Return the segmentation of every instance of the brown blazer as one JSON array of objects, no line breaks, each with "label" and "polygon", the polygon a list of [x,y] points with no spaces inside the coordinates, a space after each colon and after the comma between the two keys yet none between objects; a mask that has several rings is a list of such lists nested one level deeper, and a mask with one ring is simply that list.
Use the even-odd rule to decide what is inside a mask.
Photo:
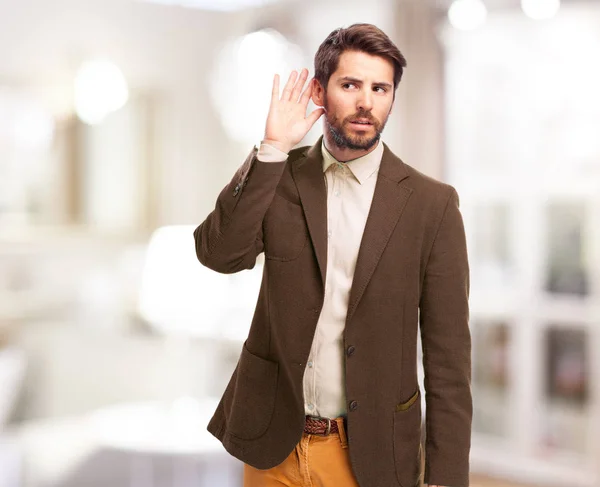
[{"label": "brown blazer", "polygon": [[[350,298],[344,336],[349,450],[352,468],[361,487],[414,487],[420,477],[421,402],[417,378],[417,336],[419,325],[423,345],[427,412],[425,483],[456,487],[468,486],[472,402],[470,388],[470,335],[468,325],[469,272],[464,231],[455,188],[425,176],[401,161],[385,146],[373,200],[359,252]],[[198,260],[207,267],[226,274],[252,268],[259,253],[265,252],[264,274],[254,317],[233,375],[207,428],[233,456],[261,470],[281,464],[300,440],[304,424],[303,377],[324,295],[327,243],[326,189],[322,169],[321,140],[313,147],[293,150],[285,163],[258,162],[255,149],[220,194],[214,210],[194,232]]]}]

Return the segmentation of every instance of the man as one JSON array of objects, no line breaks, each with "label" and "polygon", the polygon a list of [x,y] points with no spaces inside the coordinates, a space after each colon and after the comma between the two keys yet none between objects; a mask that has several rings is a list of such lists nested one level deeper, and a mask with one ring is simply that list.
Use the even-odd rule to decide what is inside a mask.
[{"label": "man", "polygon": [[[215,209],[194,232],[198,258],[205,266],[227,274],[254,267],[258,254],[265,253],[264,274],[254,318],[235,370],[208,428],[230,453],[244,462],[244,487],[347,487],[413,487],[420,482],[421,446],[421,404],[417,376],[417,332],[421,332],[427,408],[424,481],[431,485],[467,487],[472,409],[470,386],[470,336],[468,326],[469,273],[464,232],[455,189],[431,179],[402,162],[380,141],[406,62],[397,47],[375,25],[359,24],[330,33],[315,55],[315,77],[304,91],[308,70],[292,73],[280,96],[279,76],[275,76],[264,140],[250,155],[218,197]],[[324,136],[311,148],[292,149],[324,113]],[[310,98],[320,108],[305,116]]]}]

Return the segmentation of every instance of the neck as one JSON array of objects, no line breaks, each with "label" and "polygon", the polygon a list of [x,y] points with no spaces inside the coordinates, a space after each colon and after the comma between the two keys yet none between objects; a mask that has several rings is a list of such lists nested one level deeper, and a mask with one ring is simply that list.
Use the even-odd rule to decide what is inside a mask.
[{"label": "neck", "polygon": [[362,157],[370,153],[376,149],[381,141],[380,139],[373,147],[368,150],[358,150],[346,148],[341,148],[334,143],[333,136],[327,132],[323,134],[325,146],[330,153],[337,161],[342,162],[348,162],[355,159]]}]

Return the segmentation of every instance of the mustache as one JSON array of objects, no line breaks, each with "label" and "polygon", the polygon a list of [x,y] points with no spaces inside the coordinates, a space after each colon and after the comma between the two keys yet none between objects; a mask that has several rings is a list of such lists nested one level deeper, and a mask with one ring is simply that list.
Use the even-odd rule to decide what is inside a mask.
[{"label": "mustache", "polygon": [[379,124],[379,121],[369,112],[360,111],[355,114],[347,117],[345,118],[344,122],[347,123],[351,122],[352,120],[361,119],[365,119],[374,124]]}]

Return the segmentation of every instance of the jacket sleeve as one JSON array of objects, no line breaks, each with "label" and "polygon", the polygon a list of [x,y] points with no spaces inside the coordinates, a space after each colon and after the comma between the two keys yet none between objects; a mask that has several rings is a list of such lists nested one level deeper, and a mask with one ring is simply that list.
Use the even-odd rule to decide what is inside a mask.
[{"label": "jacket sleeve", "polygon": [[469,483],[469,462],[472,414],[471,377],[471,338],[469,328],[469,269],[463,221],[459,209],[459,198],[453,187],[450,194],[434,240],[425,270],[420,306],[420,321],[425,379],[426,401],[426,452],[425,483],[453,487],[467,487]]},{"label": "jacket sleeve", "polygon": [[219,195],[214,209],[194,231],[196,253],[200,262],[207,267],[220,273],[233,273],[254,267],[257,256],[263,251],[262,228],[263,219],[272,201],[277,186],[285,168],[286,162],[262,162],[257,159],[257,149],[255,148],[235,174],[233,178]]}]

